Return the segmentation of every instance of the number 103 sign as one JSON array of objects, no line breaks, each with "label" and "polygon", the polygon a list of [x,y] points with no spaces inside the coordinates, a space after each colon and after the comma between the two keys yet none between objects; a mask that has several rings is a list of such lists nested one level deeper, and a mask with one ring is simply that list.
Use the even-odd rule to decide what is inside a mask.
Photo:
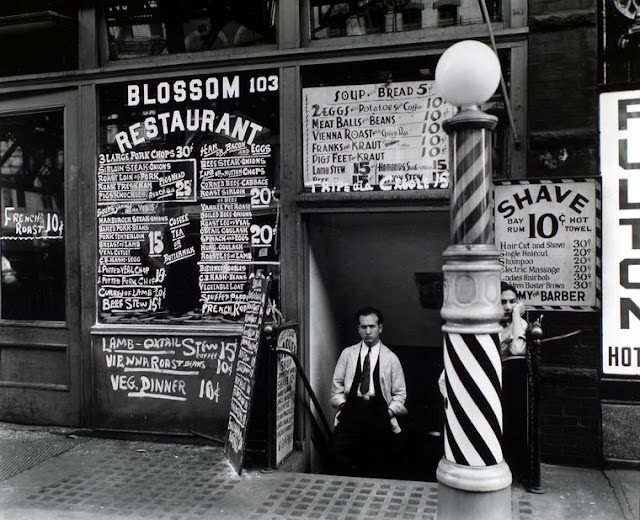
[{"label": "number 103 sign", "polygon": [[597,260],[600,249],[600,185],[596,179],[577,180],[573,179],[559,180],[542,180],[514,181],[495,183],[495,222],[496,244],[501,252],[502,280],[510,283],[516,287],[520,296],[529,308],[546,309],[597,310],[600,305],[600,274]]}]

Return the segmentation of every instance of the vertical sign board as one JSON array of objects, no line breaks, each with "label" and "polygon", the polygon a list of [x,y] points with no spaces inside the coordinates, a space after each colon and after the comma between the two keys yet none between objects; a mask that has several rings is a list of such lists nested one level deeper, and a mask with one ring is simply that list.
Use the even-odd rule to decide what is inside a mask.
[{"label": "vertical sign board", "polygon": [[448,138],[442,126],[443,121],[453,114],[453,107],[436,94],[434,81],[392,82],[392,83],[304,88],[303,96],[304,188],[313,193],[340,192],[424,190],[449,187],[448,156]]},{"label": "vertical sign board", "polygon": [[[278,353],[277,358],[276,381],[276,429],[275,442],[276,466],[280,465],[293,450],[294,441],[295,407],[297,372],[295,363],[291,357],[285,354]],[[288,350],[296,356],[298,352],[298,336],[296,324],[285,324],[277,331],[276,348]]]},{"label": "vertical sign board", "polygon": [[623,91],[600,94],[601,168],[603,191],[603,374],[635,376],[640,375],[640,91]]},{"label": "vertical sign board", "polygon": [[600,305],[600,276],[598,260],[600,250],[599,221],[599,185],[596,179],[556,179],[550,180],[505,181],[495,185],[495,221],[496,243],[501,252],[502,280],[513,284],[529,308],[557,310],[597,310]]},{"label": "vertical sign board", "polygon": [[249,289],[243,330],[238,351],[235,378],[233,386],[225,445],[225,454],[237,472],[241,473],[244,458],[247,435],[247,430],[251,408],[260,340],[270,279],[259,274],[250,279]]}]

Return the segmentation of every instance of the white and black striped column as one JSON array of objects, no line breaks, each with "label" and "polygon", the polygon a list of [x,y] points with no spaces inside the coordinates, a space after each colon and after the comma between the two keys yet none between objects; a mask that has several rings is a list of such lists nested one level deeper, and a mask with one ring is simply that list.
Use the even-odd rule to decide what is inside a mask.
[{"label": "white and black striped column", "polygon": [[445,365],[448,402],[446,411],[445,436],[445,457],[453,462],[470,466],[487,466],[497,464],[503,460],[501,443],[502,435],[502,417],[500,396],[501,386],[501,371],[497,340],[497,334],[465,334],[449,332],[445,334]]}]

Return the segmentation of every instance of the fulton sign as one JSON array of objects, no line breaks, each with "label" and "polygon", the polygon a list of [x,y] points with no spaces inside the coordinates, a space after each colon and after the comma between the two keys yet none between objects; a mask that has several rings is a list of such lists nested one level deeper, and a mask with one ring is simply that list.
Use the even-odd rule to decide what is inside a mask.
[{"label": "fulton sign", "polygon": [[615,375],[640,375],[640,90],[603,93],[600,97],[600,121],[602,192],[602,229],[603,257],[602,261],[603,293],[603,373]]}]

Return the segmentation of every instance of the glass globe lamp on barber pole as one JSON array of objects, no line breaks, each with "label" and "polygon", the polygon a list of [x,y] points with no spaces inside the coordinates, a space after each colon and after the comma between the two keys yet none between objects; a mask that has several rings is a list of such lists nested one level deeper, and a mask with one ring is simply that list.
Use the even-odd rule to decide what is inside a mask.
[{"label": "glass globe lamp on barber pole", "polygon": [[451,188],[450,193],[450,245],[443,254],[444,298],[441,313],[443,321],[445,380],[446,395],[445,400],[444,453],[436,471],[439,485],[438,520],[446,519],[511,518],[511,473],[502,453],[501,361],[499,351],[500,319],[502,315],[500,300],[500,273],[499,252],[495,245],[493,221],[493,197],[491,157],[491,134],[497,123],[497,118],[479,109],[495,93],[501,78],[500,63],[494,51],[482,42],[469,40],[456,43],[445,51],[438,62],[435,74],[436,88],[439,94],[458,109],[453,117],[444,122],[444,127],[449,135]]}]

